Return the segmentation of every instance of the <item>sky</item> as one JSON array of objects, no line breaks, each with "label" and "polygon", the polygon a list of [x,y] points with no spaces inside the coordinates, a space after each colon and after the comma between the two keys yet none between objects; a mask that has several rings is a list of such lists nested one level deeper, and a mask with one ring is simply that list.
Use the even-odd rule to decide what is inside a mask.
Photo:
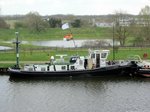
[{"label": "sky", "polygon": [[3,15],[19,15],[26,14],[30,12],[37,12],[41,15],[47,15],[64,14],[83,15],[101,15],[114,14],[116,10],[117,11],[121,11],[120,10],[130,14],[138,15],[141,9],[142,8],[143,8],[147,5],[149,5],[150,7],[150,0],[0,0],[0,10],[1,8],[0,14]]}]

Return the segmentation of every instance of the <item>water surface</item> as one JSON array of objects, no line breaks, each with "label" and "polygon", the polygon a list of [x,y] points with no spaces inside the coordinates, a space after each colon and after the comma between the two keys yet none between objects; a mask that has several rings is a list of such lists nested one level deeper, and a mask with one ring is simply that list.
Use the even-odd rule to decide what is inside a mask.
[{"label": "water surface", "polygon": [[5,46],[4,46],[0,46],[0,51],[3,50],[9,50],[13,48]]},{"label": "water surface", "polygon": [[119,78],[115,77],[99,78],[60,78],[38,79],[19,79],[9,78],[9,76],[3,75],[0,78],[0,112],[149,112],[150,108],[150,79],[138,78],[125,77]]},{"label": "water surface", "polygon": [[[113,44],[113,43],[112,39],[93,39],[89,40],[91,39],[85,40],[74,40],[76,39],[68,41],[60,40],[55,40],[39,41],[21,41],[21,44],[29,44],[39,46],[53,47],[57,47],[70,48],[78,47],[82,47],[86,45],[87,46],[93,46],[99,44],[97,45],[102,44],[99,46],[112,46]],[[11,43],[14,41],[4,41],[4,43]],[[120,45],[118,41],[115,41],[115,45]]]}]

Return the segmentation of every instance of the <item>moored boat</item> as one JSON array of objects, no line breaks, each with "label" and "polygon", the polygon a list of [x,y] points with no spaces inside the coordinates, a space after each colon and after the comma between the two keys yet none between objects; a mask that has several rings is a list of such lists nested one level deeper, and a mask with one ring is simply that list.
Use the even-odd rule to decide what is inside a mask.
[{"label": "moored boat", "polygon": [[66,62],[63,57],[67,55],[56,55],[61,57],[60,58],[56,60],[55,59],[53,55],[51,58],[51,59],[50,63],[42,64],[30,64],[26,65],[22,68],[21,69],[9,68],[9,72],[11,77],[53,77],[71,77],[80,76],[84,77],[91,76],[105,76],[116,75],[120,76],[125,75],[130,75],[134,73],[136,68],[134,63],[122,61],[115,62],[111,61],[107,61],[108,53],[109,55],[109,50],[89,50],[89,54],[87,57],[83,56],[71,56],[69,62]]},{"label": "moored boat", "polygon": [[141,56],[135,55],[131,57],[133,58],[131,60],[135,62],[136,63],[138,67],[137,68],[136,74],[134,75],[142,77],[150,78],[150,61],[148,60],[143,60],[139,57]]},{"label": "moored boat", "polygon": [[130,61],[107,61],[107,58],[110,51],[108,50],[89,50],[89,55],[85,57],[86,56],[74,56],[70,57],[70,60],[66,62],[65,58],[63,57],[68,55],[55,55],[57,56],[61,57],[60,58],[56,60],[54,56],[51,56],[50,62],[49,63],[41,64],[31,64],[25,65],[25,66],[20,68],[19,65],[19,46],[20,42],[18,40],[18,32],[16,32],[16,42],[14,42],[16,45],[16,67],[12,68],[9,68],[8,72],[9,72],[11,77],[63,77],[67,76],[71,77],[80,76],[84,77],[91,76],[99,76],[122,75],[133,75],[137,70],[137,66],[134,62]]},{"label": "moored boat", "polygon": [[139,69],[137,73],[138,75],[143,77],[150,78],[150,69],[144,69],[146,68],[142,69]]}]

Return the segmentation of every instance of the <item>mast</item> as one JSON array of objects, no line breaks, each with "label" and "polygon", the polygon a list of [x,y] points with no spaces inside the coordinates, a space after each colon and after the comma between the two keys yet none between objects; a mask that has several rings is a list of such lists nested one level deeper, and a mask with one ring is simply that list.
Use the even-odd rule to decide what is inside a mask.
[{"label": "mast", "polygon": [[20,42],[18,38],[19,32],[15,32],[16,36],[16,41],[14,42],[16,45],[16,68],[19,68],[19,46]]}]

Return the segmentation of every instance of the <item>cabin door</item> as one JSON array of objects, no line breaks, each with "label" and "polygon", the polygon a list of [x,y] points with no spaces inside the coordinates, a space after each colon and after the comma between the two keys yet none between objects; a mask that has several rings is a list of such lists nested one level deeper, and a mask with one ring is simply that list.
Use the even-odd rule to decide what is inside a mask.
[{"label": "cabin door", "polygon": [[96,54],[96,68],[99,67],[100,67],[100,54]]}]

